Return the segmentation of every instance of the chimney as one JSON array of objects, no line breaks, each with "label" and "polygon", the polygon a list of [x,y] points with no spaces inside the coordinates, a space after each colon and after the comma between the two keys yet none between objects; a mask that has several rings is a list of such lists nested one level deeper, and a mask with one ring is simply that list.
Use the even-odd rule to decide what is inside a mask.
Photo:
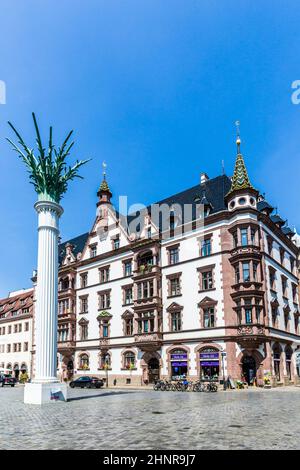
[{"label": "chimney", "polygon": [[205,173],[201,173],[200,176],[200,184],[202,184],[206,183],[209,179],[208,175]]}]

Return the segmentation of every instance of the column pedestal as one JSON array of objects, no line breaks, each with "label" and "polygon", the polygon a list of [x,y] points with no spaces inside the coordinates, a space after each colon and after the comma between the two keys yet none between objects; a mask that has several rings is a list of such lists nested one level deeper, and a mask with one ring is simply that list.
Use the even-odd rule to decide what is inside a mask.
[{"label": "column pedestal", "polygon": [[54,403],[60,400],[67,401],[67,385],[63,383],[58,382],[48,383],[37,383],[34,382],[25,384],[24,395],[24,404],[35,404],[40,405],[50,403]]}]

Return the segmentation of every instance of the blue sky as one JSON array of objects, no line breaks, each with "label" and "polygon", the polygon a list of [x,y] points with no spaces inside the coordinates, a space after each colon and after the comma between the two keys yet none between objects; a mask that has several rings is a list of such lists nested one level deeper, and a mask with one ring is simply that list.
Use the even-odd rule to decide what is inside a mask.
[{"label": "blue sky", "polygon": [[227,175],[232,174],[235,157],[234,122],[237,118],[241,121],[242,149],[252,182],[291,224],[300,228],[299,153],[300,106],[291,103],[291,83],[300,78],[299,62],[300,10],[298,1],[276,1],[150,0],[62,0],[58,2],[47,0],[2,0],[0,14],[0,79],[6,82],[7,103],[0,106],[0,180],[1,232],[0,296],[5,296],[11,290],[29,286],[31,273],[36,264],[37,236],[36,232],[35,193],[28,181],[25,169],[5,140],[11,134],[6,121],[11,120],[22,133],[28,142],[33,144],[33,130],[31,112],[35,110],[45,136],[50,123],[54,126],[55,137],[58,144],[70,128],[75,130],[74,158],[94,158],[82,171],[84,178],[71,184],[63,203],[65,212],[61,221],[61,237],[67,239],[89,230],[95,215],[96,192],[101,179],[101,163],[104,159],[108,165],[108,177],[114,196],[127,194],[130,203],[139,202],[147,204],[197,184],[200,172],[205,171],[212,177],[220,174],[223,159]]}]

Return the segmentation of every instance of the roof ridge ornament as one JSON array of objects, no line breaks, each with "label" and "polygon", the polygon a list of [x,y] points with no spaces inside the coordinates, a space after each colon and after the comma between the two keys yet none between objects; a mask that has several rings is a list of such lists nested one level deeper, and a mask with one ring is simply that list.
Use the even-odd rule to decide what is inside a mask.
[{"label": "roof ridge ornament", "polygon": [[111,192],[108,184],[106,178],[107,173],[106,172],[107,165],[105,161],[103,161],[102,165],[103,171],[102,169],[103,179],[100,185],[99,191],[106,192]]},{"label": "roof ridge ornament", "polygon": [[240,150],[241,139],[240,136],[240,121],[235,121],[236,129],[236,137],[237,153],[235,165],[234,172],[232,179],[232,182],[230,190],[228,193],[228,195],[237,190],[248,189],[254,189],[250,181],[244,160]]}]

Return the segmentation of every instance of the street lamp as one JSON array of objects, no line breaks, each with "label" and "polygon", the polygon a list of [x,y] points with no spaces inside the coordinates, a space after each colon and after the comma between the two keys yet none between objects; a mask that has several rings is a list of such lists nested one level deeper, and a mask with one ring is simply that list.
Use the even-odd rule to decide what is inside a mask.
[{"label": "street lamp", "polygon": [[225,391],[227,388],[225,378],[225,374],[224,361],[224,357],[226,357],[226,352],[223,350],[221,350],[222,365],[223,381],[223,390]]}]

